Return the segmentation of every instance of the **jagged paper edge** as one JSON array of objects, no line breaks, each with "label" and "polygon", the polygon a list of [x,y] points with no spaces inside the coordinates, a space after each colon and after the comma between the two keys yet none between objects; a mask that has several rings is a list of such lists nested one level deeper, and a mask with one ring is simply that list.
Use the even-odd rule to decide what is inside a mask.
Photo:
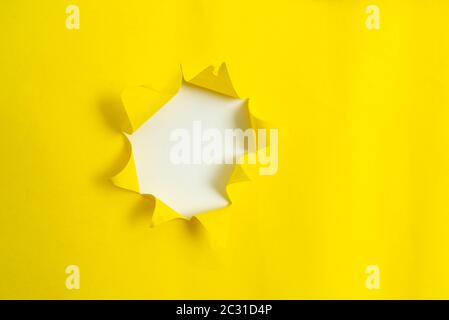
[{"label": "jagged paper edge", "polygon": [[[234,89],[225,63],[222,63],[216,73],[212,64],[188,81],[181,67],[179,81],[172,82],[168,87],[160,88],[141,86],[125,89],[122,95],[122,100],[129,125],[126,131],[125,135],[129,144],[130,155],[126,165],[118,174],[111,178],[112,183],[117,186],[140,194],[135,164],[131,144],[126,133],[131,134],[135,131],[170,100],[179,90],[183,82],[227,96],[243,100]],[[142,196],[154,198],[154,207],[152,215],[152,227],[176,219],[186,220],[197,219],[218,243],[221,247],[225,247],[227,242],[227,232],[229,224],[229,214],[226,209],[232,204],[231,188],[232,184],[251,180],[241,164],[236,164],[232,174],[226,186],[226,194],[231,203],[227,207],[198,214],[190,218],[185,217],[165,204],[154,195],[142,194]],[[250,120],[251,128],[256,129],[263,128],[267,129],[271,126],[255,117],[251,110],[248,99],[244,99]],[[144,109],[135,107],[144,103]],[[247,155],[246,150],[243,156]]]}]

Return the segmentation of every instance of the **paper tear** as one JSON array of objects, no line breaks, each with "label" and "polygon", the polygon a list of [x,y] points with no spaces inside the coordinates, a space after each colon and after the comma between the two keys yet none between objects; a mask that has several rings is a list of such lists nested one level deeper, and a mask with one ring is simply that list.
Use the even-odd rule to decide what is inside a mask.
[{"label": "paper tear", "polygon": [[[131,125],[131,131],[127,134],[132,134],[170,100],[179,90],[183,82],[230,97],[240,99],[232,85],[226,65],[223,63],[214,74],[214,67],[210,66],[189,80],[187,81],[181,67],[179,80],[168,84],[165,88],[159,88],[142,86],[129,88],[123,92],[122,99],[128,120]],[[205,212],[194,216],[221,246],[226,246],[229,222],[230,218],[227,207]],[[132,150],[127,163],[120,173],[110,179],[116,186],[139,193],[140,191],[133,151]],[[154,195],[141,194],[154,200],[154,208],[152,216],[152,225],[156,226],[175,219],[191,220],[183,215],[177,212],[164,203]],[[248,175],[242,165],[235,164],[231,177],[227,183],[226,194],[231,199],[230,184],[249,181]],[[254,116],[249,107],[249,100],[245,99],[245,104],[248,114],[250,126],[254,129],[269,129],[270,125]]]}]

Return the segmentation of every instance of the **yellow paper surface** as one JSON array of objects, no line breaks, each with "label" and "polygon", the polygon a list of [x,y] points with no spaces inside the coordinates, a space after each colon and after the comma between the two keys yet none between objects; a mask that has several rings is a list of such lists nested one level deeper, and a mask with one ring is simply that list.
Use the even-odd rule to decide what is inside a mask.
[{"label": "yellow paper surface", "polygon": [[[0,298],[9,298],[325,298],[449,298],[449,146],[448,85],[449,28],[446,17],[449,7],[448,1],[375,1],[381,10],[381,29],[369,31],[365,25],[367,1],[278,1],[274,3],[232,1],[134,1],[130,3],[76,0],[80,8],[80,30],[67,30],[65,24],[67,1],[50,1],[19,1],[4,3],[0,15],[2,81],[0,139],[2,154],[0,188]],[[163,86],[174,83],[180,67],[191,77],[208,67],[225,61],[238,95],[249,98],[255,117],[279,125],[279,170],[276,175],[260,177],[247,171],[251,181],[230,185],[229,234],[225,255],[216,252],[201,225],[178,219],[150,229],[153,200],[115,186],[108,181],[126,165],[128,144],[123,134],[132,124],[123,123],[121,92],[126,88]],[[365,288],[365,267],[374,264],[381,269],[381,286],[378,291]],[[81,268],[81,290],[67,290],[65,267],[74,264]]]}]

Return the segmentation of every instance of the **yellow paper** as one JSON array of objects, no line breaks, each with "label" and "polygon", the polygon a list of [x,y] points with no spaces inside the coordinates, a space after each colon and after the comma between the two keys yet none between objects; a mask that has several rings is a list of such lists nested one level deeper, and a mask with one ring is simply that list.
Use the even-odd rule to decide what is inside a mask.
[{"label": "yellow paper", "polygon": [[[108,298],[141,299],[260,299],[337,299],[449,298],[449,112],[449,46],[448,1],[281,0],[273,2],[228,0],[216,1],[141,0],[131,1],[23,1],[3,1],[0,16],[1,51],[1,112],[0,139],[2,154],[0,161],[0,298],[99,299]],[[279,127],[279,170],[275,176],[259,176],[256,168],[243,168],[250,181],[228,185],[228,232],[225,254],[217,253],[201,223],[178,218],[151,228],[151,213],[156,200],[112,185],[110,178],[120,173],[131,157],[125,135],[141,123],[130,117],[133,124],[122,123],[122,93],[129,88],[172,92],[170,88],[181,83],[180,64],[188,81],[213,64],[215,75],[224,61],[235,89],[241,97],[248,98],[251,115]],[[65,25],[67,5],[79,5],[80,30],[69,30]],[[65,283],[67,265],[80,267],[80,289],[68,290]],[[367,288],[368,272],[373,264],[380,269],[380,289]],[[376,4],[380,10],[380,29],[370,22],[367,7]],[[126,175],[125,189],[136,183]],[[151,116],[152,109],[141,109],[144,117]],[[159,94],[155,109],[166,101]],[[217,210],[216,224],[223,217]],[[227,94],[235,94],[228,86]]]}]

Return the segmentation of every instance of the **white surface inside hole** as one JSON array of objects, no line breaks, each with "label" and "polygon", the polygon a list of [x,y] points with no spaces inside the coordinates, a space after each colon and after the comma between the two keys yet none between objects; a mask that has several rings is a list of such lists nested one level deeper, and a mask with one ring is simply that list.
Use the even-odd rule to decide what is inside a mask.
[{"label": "white surface inside hole", "polygon": [[[176,129],[184,128],[191,132],[194,121],[200,121],[203,130],[210,128],[219,129],[224,136],[225,129],[239,128],[244,130],[250,127],[248,113],[243,100],[220,95],[211,91],[184,83],[176,95],[133,134],[129,136],[132,146],[139,184],[141,193],[154,195],[170,207],[187,217],[199,213],[228,206],[229,202],[226,196],[226,185],[233,171],[234,164],[173,164],[170,160],[170,148],[174,145],[170,140],[170,134]],[[243,154],[243,148],[239,147],[235,155],[239,156]],[[227,148],[223,144],[223,150]],[[228,157],[229,153],[223,156]]]}]

